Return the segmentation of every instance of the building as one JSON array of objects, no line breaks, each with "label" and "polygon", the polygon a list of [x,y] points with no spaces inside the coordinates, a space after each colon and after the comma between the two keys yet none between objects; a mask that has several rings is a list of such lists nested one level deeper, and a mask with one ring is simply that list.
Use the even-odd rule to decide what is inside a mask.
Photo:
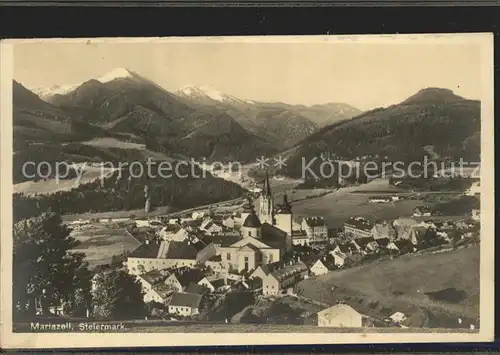
[{"label": "building", "polygon": [[262,223],[256,214],[251,201],[248,201],[242,214],[245,218],[240,230],[240,235],[223,236],[215,238],[209,237],[204,239],[206,245],[211,238],[215,248],[215,254],[209,257],[220,255],[221,259],[221,263],[225,269],[234,270],[238,272],[255,270],[260,265],[264,265],[279,261],[284,253],[291,250],[292,244],[291,227],[292,216],[291,207],[285,195],[283,204],[279,205],[274,216],[275,224]]},{"label": "building", "polygon": [[317,261],[313,263],[309,270],[310,270],[311,274],[315,275],[316,276],[323,275],[334,269],[334,265],[331,263],[327,261],[326,257],[321,258],[323,259],[317,259]]},{"label": "building", "polygon": [[[161,272],[157,270],[153,270],[145,274],[139,275],[138,274],[137,279],[141,284],[142,290],[144,294],[143,298],[145,303],[153,302],[164,303],[169,295],[171,295],[176,289],[171,287],[166,281],[167,275],[165,275],[165,272]],[[170,271],[166,271],[167,273]]]},{"label": "building", "polygon": [[143,274],[153,270],[159,270],[171,268],[176,268],[184,266],[189,267],[194,267],[197,263],[197,259],[198,249],[203,246],[186,240],[181,242],[177,241],[151,241],[147,240],[131,253],[127,260],[127,266],[129,274],[138,275]]},{"label": "building", "polygon": [[412,216],[417,217],[431,216],[431,212],[429,207],[427,206],[418,206],[414,209],[413,214],[414,215]]},{"label": "building", "polygon": [[168,306],[168,312],[173,315],[189,316],[193,316],[199,314],[200,310],[201,301],[203,296],[200,294],[180,292],[177,292],[173,294]]},{"label": "building", "polygon": [[218,234],[222,232],[223,230],[223,226],[221,223],[214,221],[209,221],[203,228],[199,228],[203,231],[209,234]]},{"label": "building", "polygon": [[318,319],[318,327],[333,327],[354,328],[358,328],[362,327],[362,315],[349,305],[345,304],[338,304],[323,310],[317,313]]},{"label": "building", "polygon": [[370,203],[387,203],[392,202],[392,198],[391,197],[379,196],[372,196],[374,197],[370,197],[369,200]]},{"label": "building", "polygon": [[304,230],[293,230],[292,233],[292,244],[295,245],[300,245],[305,246],[310,244],[310,238]]},{"label": "building", "polygon": [[347,262],[348,261],[348,257],[346,254],[339,252],[332,251],[330,254],[333,258],[334,260],[334,265],[339,268],[344,266]]},{"label": "building", "polygon": [[351,236],[355,238],[371,237],[372,234],[373,224],[367,220],[361,217],[350,217],[344,224],[344,233]]},{"label": "building", "polygon": [[397,311],[399,312],[396,312],[389,317],[394,323],[399,324],[403,322],[407,319],[407,317],[404,313]]},{"label": "building", "polygon": [[306,233],[309,238],[311,243],[322,242],[326,241],[328,238],[328,229],[326,224],[323,218],[315,216],[316,217],[308,217],[302,219],[301,227]]},{"label": "building", "polygon": [[269,177],[266,171],[264,183],[260,198],[260,205],[259,207],[260,219],[262,223],[268,223],[274,226],[274,202],[269,181]]},{"label": "building", "polygon": [[304,278],[308,272],[308,268],[304,263],[300,261],[290,265],[286,265],[275,269],[271,272],[262,278],[262,292],[264,296],[272,295],[276,295],[285,290],[289,287],[294,285]]},{"label": "building", "polygon": [[175,235],[181,228],[180,224],[174,223],[176,224],[169,224],[159,229],[156,233],[161,239],[166,241],[173,240],[174,240],[175,236]]},{"label": "building", "polygon": [[353,246],[360,252],[362,251],[368,253],[373,252],[379,249],[379,245],[375,240],[373,237],[366,237],[362,238],[358,238],[352,241]]},{"label": "building", "polygon": [[398,240],[389,244],[387,248],[396,251],[400,254],[405,254],[414,252],[417,250],[413,243],[409,240],[403,239],[402,240]]},{"label": "building", "polygon": [[191,218],[194,220],[200,219],[205,217],[205,211],[194,211],[192,214]]},{"label": "building", "polygon": [[393,223],[394,228],[396,231],[397,236],[397,240],[409,240],[414,244],[418,244],[419,237],[417,234],[422,232],[426,228],[420,225],[416,220],[409,218],[397,218]]},{"label": "building", "polygon": [[388,221],[384,221],[380,223],[376,223],[373,227],[371,231],[372,237],[376,240],[380,239],[384,239],[395,240],[397,236],[396,230],[394,228],[391,223],[386,222]]},{"label": "building", "polygon": [[236,221],[235,217],[234,217],[230,215],[230,216],[225,217],[222,221],[222,225],[227,228],[230,229],[234,229],[236,224],[237,224]]}]

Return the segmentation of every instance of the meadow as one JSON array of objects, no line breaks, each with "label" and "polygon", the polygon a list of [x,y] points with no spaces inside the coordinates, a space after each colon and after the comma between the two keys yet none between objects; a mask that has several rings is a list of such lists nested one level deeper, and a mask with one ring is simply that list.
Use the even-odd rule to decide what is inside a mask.
[{"label": "meadow", "polygon": [[132,251],[139,246],[139,242],[127,233],[123,227],[110,223],[102,223],[85,226],[81,229],[72,231],[71,236],[81,243],[72,251],[77,252],[85,253],[85,260],[89,263],[90,267],[94,267],[98,265],[109,263],[113,255],[119,255],[123,253]]},{"label": "meadow", "polygon": [[331,272],[325,275],[305,280],[301,282],[297,293],[313,300],[330,304],[335,304],[342,299],[363,314],[378,317],[386,317],[397,311],[401,311],[410,317],[410,326],[421,327],[458,327],[457,318],[463,318],[463,327],[468,327],[469,323],[477,325],[477,318],[479,314],[479,247],[472,247],[451,251],[422,255],[407,255],[391,260],[377,261],[356,267]]}]

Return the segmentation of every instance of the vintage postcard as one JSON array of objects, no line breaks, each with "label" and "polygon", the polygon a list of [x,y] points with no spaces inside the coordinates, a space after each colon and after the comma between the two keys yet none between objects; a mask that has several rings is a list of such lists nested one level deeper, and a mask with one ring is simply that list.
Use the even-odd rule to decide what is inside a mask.
[{"label": "vintage postcard", "polygon": [[456,34],[175,38],[124,38],[8,40],[1,42],[1,221],[1,344],[8,348],[295,344],[489,341],[493,339],[494,285],[493,34]]}]

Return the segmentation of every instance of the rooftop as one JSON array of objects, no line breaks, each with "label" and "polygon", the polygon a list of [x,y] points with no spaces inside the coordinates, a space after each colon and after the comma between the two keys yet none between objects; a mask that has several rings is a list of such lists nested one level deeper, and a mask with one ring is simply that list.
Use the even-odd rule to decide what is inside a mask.
[{"label": "rooftop", "polygon": [[307,225],[311,227],[325,226],[326,224],[324,218],[316,216],[317,217],[310,217],[304,218]]},{"label": "rooftop", "polygon": [[308,269],[306,265],[302,262],[300,261],[291,265],[287,265],[281,268],[276,269],[270,273],[275,277],[275,278],[279,280],[292,275],[297,274]]},{"label": "rooftop", "polygon": [[165,256],[168,259],[196,259],[197,253],[198,253],[197,248],[194,247],[190,242],[186,241],[181,242],[177,241],[171,241]]},{"label": "rooftop", "polygon": [[135,258],[156,258],[158,254],[158,252],[160,248],[160,243],[152,242],[148,242],[150,243],[144,243],[142,244],[130,254],[130,257]]},{"label": "rooftop", "polygon": [[177,292],[173,294],[171,299],[169,303],[170,306],[176,306],[185,307],[198,308],[200,304],[202,299],[202,295],[193,293],[181,292]]},{"label": "rooftop", "polygon": [[256,228],[257,228],[261,227],[261,223],[259,219],[255,213],[250,213],[246,218],[243,224],[243,227]]},{"label": "rooftop", "polygon": [[362,315],[350,306],[346,304],[338,304],[318,312],[318,315],[320,315],[329,319],[333,319],[333,318],[356,314],[357,315]]},{"label": "rooftop", "polygon": [[348,225],[353,227],[357,229],[366,230],[371,230],[373,227],[373,223],[361,217],[350,217],[345,223],[345,225]]}]

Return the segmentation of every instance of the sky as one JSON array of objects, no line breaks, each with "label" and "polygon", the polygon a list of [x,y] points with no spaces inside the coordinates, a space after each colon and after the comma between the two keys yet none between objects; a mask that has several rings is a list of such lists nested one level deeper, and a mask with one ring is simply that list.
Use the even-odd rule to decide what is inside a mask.
[{"label": "sky", "polygon": [[76,85],[91,79],[97,79],[115,68],[126,68],[152,80],[169,91],[174,91],[186,85],[207,85],[242,99],[262,101],[279,101],[288,103],[309,105],[333,102],[344,102],[363,110],[384,107],[400,102],[422,89],[428,87],[439,87],[453,90],[458,95],[472,99],[481,99],[481,53],[479,45],[473,41],[366,41],[358,40],[329,41],[325,40],[288,42],[237,41],[225,42],[214,39],[157,43],[59,43],[55,42],[17,43],[14,47],[14,79],[31,89],[56,85]]}]

